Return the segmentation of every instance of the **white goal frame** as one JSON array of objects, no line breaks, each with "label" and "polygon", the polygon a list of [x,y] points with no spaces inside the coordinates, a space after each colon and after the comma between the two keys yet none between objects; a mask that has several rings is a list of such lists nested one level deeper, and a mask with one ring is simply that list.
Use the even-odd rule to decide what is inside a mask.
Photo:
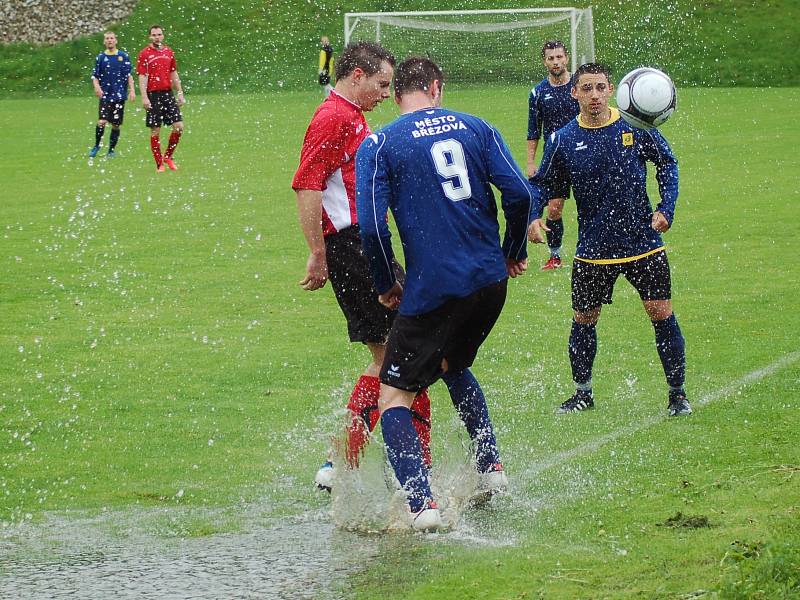
[{"label": "white goal frame", "polygon": [[[374,42],[380,42],[381,17],[424,17],[493,14],[514,14],[521,15],[530,14],[569,13],[570,29],[570,45],[571,69],[573,73],[582,62],[594,62],[595,56],[592,6],[583,9],[571,7],[498,9],[460,10],[389,12],[368,12],[348,13],[344,14],[344,40],[346,45],[350,42],[351,36],[356,27],[361,20],[367,20],[375,22],[376,33]],[[577,46],[577,33],[580,26],[585,26],[588,32],[587,47],[579,52]],[[522,28],[530,25],[521,25]],[[579,54],[582,58],[579,63]]]}]

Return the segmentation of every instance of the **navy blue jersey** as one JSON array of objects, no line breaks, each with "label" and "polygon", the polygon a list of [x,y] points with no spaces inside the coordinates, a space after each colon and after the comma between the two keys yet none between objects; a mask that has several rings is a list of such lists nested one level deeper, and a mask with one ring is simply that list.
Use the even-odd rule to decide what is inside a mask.
[{"label": "navy blue jersey", "polygon": [[[598,127],[590,127],[583,124],[580,117],[553,134],[546,145],[540,168],[532,182],[546,197],[549,190],[571,185],[578,213],[578,240],[575,259],[602,262],[623,262],[643,256],[664,246],[661,237],[651,226],[652,210],[646,187],[647,161],[654,163],[661,201],[656,208],[672,223],[678,194],[678,164],[667,142],[657,129],[646,130],[633,127],[620,118],[619,111],[612,107],[610,122]],[[535,215],[540,217],[544,205],[537,205]]]},{"label": "navy blue jersey", "polygon": [[[404,115],[363,141],[356,156],[356,203],[364,251],[368,259],[378,293],[386,293],[395,282],[391,238],[386,212],[391,209],[400,234],[407,273],[399,313],[406,315],[416,315],[431,311],[449,299],[467,296],[477,290],[507,277],[505,257],[521,260],[527,257],[526,230],[534,203],[534,191],[516,164],[500,134],[483,120],[470,115],[439,108],[422,110]],[[497,206],[490,183],[502,191],[501,203],[506,220],[505,242],[500,246]]]},{"label": "navy blue jersey", "polygon": [[551,134],[564,126],[579,114],[579,104],[571,95],[571,81],[563,85],[555,86],[550,84],[548,78],[546,78],[533,88],[529,95],[528,140],[534,140],[543,137],[547,140]]},{"label": "navy blue jersey", "polygon": [[99,81],[100,86],[104,93],[101,99],[104,102],[124,102],[128,96],[128,78],[131,74],[132,67],[130,58],[125,52],[118,50],[116,54],[111,55],[104,52],[97,55],[92,77]]}]

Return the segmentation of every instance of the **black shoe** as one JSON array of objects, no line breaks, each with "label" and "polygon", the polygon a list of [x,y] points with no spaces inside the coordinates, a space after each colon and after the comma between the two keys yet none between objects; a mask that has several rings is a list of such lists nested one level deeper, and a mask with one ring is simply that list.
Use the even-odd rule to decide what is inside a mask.
[{"label": "black shoe", "polygon": [[575,394],[563,403],[560,406],[556,411],[557,414],[562,414],[581,411],[593,408],[594,404],[592,393],[589,391],[577,390]]},{"label": "black shoe", "polygon": [[679,416],[692,414],[692,409],[687,399],[685,392],[682,390],[671,390],[669,394],[668,413],[669,416]]}]

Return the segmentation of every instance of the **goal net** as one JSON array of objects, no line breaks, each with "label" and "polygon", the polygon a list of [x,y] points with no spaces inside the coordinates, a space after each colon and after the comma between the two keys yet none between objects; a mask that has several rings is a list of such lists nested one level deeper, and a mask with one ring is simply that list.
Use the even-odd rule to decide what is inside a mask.
[{"label": "goal net", "polygon": [[594,60],[594,39],[591,7],[583,9],[571,8],[544,8],[448,11],[351,13],[345,14],[344,29],[345,43],[364,40],[379,42],[393,53],[399,61],[412,54],[428,56],[441,66],[448,80],[463,83],[485,83],[490,82],[517,83],[529,81],[532,69],[539,64],[541,47],[547,39],[558,39],[564,42],[570,54],[572,73],[581,64]]}]

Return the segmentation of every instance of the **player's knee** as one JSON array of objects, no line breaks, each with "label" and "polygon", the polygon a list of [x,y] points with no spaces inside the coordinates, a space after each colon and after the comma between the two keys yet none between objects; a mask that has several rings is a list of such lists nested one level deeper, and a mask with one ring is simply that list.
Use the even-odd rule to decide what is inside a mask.
[{"label": "player's knee", "polygon": [[107,121],[102,119],[97,121],[97,126],[101,127],[105,127],[107,125]]},{"label": "player's knee", "polygon": [[548,218],[551,220],[557,220],[561,218],[563,209],[563,201],[561,202],[556,201],[552,202],[548,205]]},{"label": "player's knee", "polygon": [[183,123],[184,122],[176,122],[178,123],[174,123],[172,127],[174,131],[179,132],[177,133],[182,133],[184,128]]},{"label": "player's knee", "polygon": [[599,307],[585,311],[574,311],[574,318],[575,322],[581,325],[591,325],[596,324],[599,318],[601,308]]}]

